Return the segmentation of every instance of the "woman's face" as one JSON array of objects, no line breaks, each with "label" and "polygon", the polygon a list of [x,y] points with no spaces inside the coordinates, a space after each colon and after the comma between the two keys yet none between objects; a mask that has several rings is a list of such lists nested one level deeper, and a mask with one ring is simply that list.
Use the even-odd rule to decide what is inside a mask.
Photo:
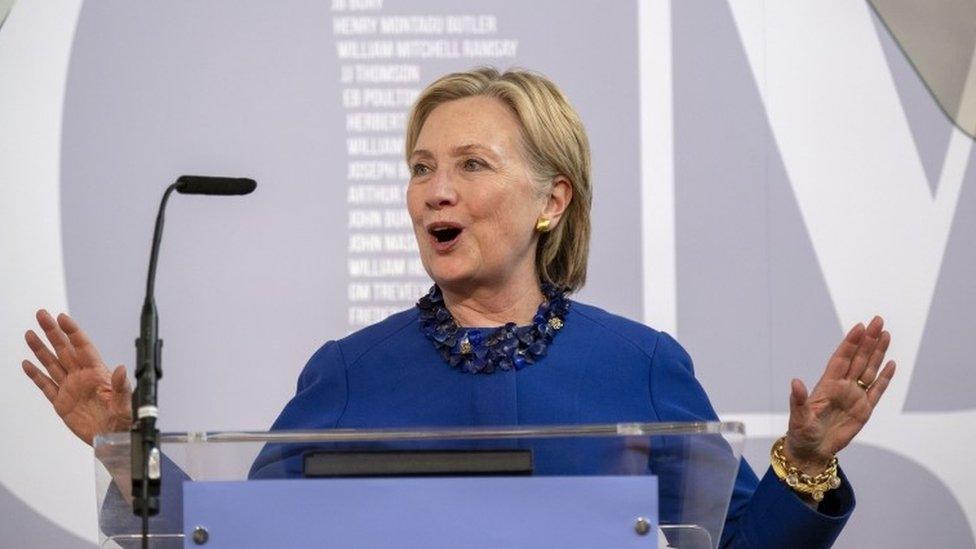
[{"label": "woman's face", "polygon": [[407,192],[407,203],[424,266],[434,281],[443,288],[458,291],[504,286],[526,281],[520,276],[537,280],[534,262],[537,239],[533,228],[551,200],[539,190],[523,157],[518,120],[506,105],[494,98],[477,96],[447,102],[435,108],[426,119],[409,159],[412,176]]}]

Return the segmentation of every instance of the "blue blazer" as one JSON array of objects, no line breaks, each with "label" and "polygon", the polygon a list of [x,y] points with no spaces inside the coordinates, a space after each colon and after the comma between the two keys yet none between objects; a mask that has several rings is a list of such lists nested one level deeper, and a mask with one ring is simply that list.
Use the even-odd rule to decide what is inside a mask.
[{"label": "blue blazer", "polygon": [[[672,337],[643,325],[574,301],[564,323],[544,358],[522,370],[482,375],[466,374],[449,368],[419,329],[417,309],[407,310],[340,340],[327,343],[315,353],[299,377],[296,394],[277,419],[271,429],[373,428],[386,427],[579,424],[599,423],[711,421],[718,419],[695,375],[690,357]],[[828,547],[833,543],[855,506],[854,495],[845,477],[841,489],[830,491],[816,510],[810,508],[768,470],[761,481],[743,460],[739,467],[721,539],[721,547]],[[301,476],[303,448],[276,445],[264,448],[250,471],[253,478]],[[552,445],[535,454],[536,470],[542,474],[565,474],[612,471],[617,464],[600,462],[599,452],[591,451],[592,461],[570,460]],[[678,487],[661,484],[661,516],[679,512],[667,498],[676,497]]]}]

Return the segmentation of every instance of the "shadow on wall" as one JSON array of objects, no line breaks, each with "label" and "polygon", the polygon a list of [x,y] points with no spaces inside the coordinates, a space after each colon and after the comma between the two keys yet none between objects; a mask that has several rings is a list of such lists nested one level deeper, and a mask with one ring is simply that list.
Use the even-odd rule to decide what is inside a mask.
[{"label": "shadow on wall", "polygon": [[[2,542],[5,547],[34,547],[48,549],[90,549],[94,547],[94,543],[76,536],[44,517],[28,506],[2,485],[0,485],[0,514],[4,519],[4,523],[13,527],[4,529]],[[87,500],[78,504],[89,504]]]}]

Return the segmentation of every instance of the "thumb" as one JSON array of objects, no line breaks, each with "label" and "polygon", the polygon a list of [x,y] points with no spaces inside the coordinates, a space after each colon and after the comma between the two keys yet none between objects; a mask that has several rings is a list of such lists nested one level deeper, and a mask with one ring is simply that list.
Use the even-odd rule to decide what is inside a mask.
[{"label": "thumb", "polygon": [[803,407],[807,401],[808,395],[807,389],[801,380],[795,377],[791,382],[790,405],[790,409],[791,417],[798,418],[798,419],[803,417]]},{"label": "thumb", "polygon": [[126,375],[126,367],[123,365],[119,365],[114,370],[111,377],[111,382],[113,393],[117,398],[123,396],[127,398],[132,391],[131,385]]}]

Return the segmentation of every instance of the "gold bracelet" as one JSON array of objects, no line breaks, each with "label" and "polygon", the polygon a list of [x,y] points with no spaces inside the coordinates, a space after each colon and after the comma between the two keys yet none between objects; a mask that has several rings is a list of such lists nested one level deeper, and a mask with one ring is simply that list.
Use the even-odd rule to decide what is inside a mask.
[{"label": "gold bracelet", "polygon": [[770,460],[772,468],[777,477],[798,493],[811,496],[816,503],[823,500],[826,491],[840,487],[841,481],[838,475],[838,461],[835,455],[824,471],[814,476],[807,475],[801,471],[787,460],[784,451],[786,437],[784,436],[775,441],[770,452]]}]

